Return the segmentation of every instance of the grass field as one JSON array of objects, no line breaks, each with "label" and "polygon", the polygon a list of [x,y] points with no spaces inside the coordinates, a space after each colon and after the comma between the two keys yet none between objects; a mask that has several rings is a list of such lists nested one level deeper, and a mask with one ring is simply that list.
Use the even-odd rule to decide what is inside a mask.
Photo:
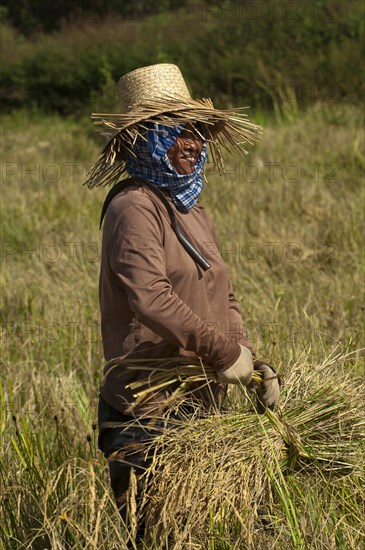
[{"label": "grass field", "polygon": [[[168,547],[219,550],[235,548],[359,549],[365,538],[363,511],[364,502],[363,451],[357,434],[363,392],[364,242],[364,153],[362,109],[347,105],[315,105],[304,112],[278,111],[274,119],[259,113],[250,117],[264,125],[263,141],[244,160],[231,159],[223,182],[209,167],[202,202],[213,217],[221,242],[222,256],[230,266],[236,293],[248,331],[259,355],[277,367],[285,379],[283,407],[296,406],[323,383],[344,397],[347,415],[333,441],[345,439],[354,468],[338,475],[317,465],[314,472],[304,467],[290,475],[279,462],[257,455],[257,465],[266,459],[270,503],[270,529],[261,532],[252,520],[245,525],[245,509],[230,508],[219,517],[206,503],[196,531],[192,522],[190,534]],[[102,549],[123,549],[121,524],[108,487],[108,471],[96,444],[96,402],[103,361],[100,338],[97,292],[100,249],[99,214],[105,190],[89,191],[82,187],[85,170],[96,159],[103,142],[95,139],[90,123],[20,111],[3,118],[2,161],[2,269],[1,273],[2,357],[1,396],[1,493],[0,530],[3,548]],[[207,442],[208,462],[216,465],[218,478],[223,473],[221,458],[225,440],[223,430],[214,444]],[[267,441],[268,425],[258,421],[257,441]],[[243,402],[238,392],[232,395],[236,413]],[[178,473],[163,482],[173,485]],[[177,461],[173,453],[165,459]]]}]

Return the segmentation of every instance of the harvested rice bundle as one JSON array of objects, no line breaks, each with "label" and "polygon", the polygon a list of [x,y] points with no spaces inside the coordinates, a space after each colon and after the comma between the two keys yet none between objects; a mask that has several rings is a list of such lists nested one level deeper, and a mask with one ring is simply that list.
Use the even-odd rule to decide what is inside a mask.
[{"label": "harvested rice bundle", "polygon": [[[134,407],[153,399],[158,391],[170,387],[174,388],[170,396],[169,403],[171,405],[180,398],[186,397],[189,392],[189,385],[196,384],[204,385],[217,380],[217,373],[212,367],[205,365],[200,361],[181,357],[178,364],[166,361],[166,358],[154,360],[155,363],[160,363],[160,367],[155,365],[151,367],[146,366],[145,363],[151,363],[151,360],[137,359],[120,360],[116,358],[108,362],[105,366],[110,367],[118,365],[123,365],[128,371],[140,371],[143,364],[143,371],[150,371],[148,378],[130,383],[127,387],[131,389],[136,400],[133,405]],[[253,371],[251,386],[259,385],[262,380],[261,372]]]},{"label": "harvested rice bundle", "polygon": [[[200,541],[202,549],[210,547],[209,533],[214,525],[236,525],[237,533],[232,535],[237,548],[270,547],[276,541],[291,546],[294,537],[301,537],[300,522],[309,523],[306,498],[322,499],[326,507],[326,490],[336,491],[343,479],[354,491],[361,483],[361,447],[365,434],[365,419],[363,413],[364,383],[337,368],[343,358],[335,357],[316,368],[300,365],[293,368],[284,388],[281,409],[277,414],[269,411],[262,417],[247,408],[184,422],[177,429],[167,430],[153,442],[149,449],[155,458],[145,477],[144,511],[150,531],[158,541],[160,536],[172,536],[175,541],[173,548],[187,548],[186,544]],[[292,486],[297,492],[298,506],[293,508]],[[263,518],[273,531],[268,533],[261,522]]]}]

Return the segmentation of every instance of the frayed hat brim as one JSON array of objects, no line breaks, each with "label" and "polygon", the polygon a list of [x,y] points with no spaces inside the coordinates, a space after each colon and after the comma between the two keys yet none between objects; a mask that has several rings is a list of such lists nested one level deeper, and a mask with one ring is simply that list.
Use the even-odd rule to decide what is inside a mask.
[{"label": "frayed hat brim", "polygon": [[133,147],[138,137],[144,137],[151,123],[155,123],[167,126],[174,126],[187,123],[200,123],[204,128],[204,138],[210,149],[210,161],[220,173],[224,173],[224,161],[223,150],[241,155],[247,154],[246,144],[252,144],[260,139],[262,132],[261,127],[250,122],[247,115],[242,111],[248,107],[243,108],[223,110],[215,109],[210,99],[195,100],[189,97],[175,95],[166,95],[146,101],[138,105],[134,105],[133,110],[124,114],[98,113],[93,113],[92,117],[95,125],[101,127],[100,133],[109,139],[99,158],[87,176],[85,184],[89,189],[100,186],[114,185],[126,175],[125,164],[126,155],[133,154]]}]

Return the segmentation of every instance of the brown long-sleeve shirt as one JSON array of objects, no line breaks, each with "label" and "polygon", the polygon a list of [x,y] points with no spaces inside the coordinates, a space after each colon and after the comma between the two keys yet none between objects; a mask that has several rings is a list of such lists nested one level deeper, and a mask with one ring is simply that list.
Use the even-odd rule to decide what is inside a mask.
[{"label": "brown long-sleeve shirt", "polygon": [[[237,360],[240,353],[238,342],[251,348],[243,324],[239,308],[233,292],[227,268],[221,257],[218,244],[211,220],[199,202],[187,212],[178,211],[171,198],[167,197],[183,230],[194,245],[211,264],[211,268],[205,272],[194,262],[178,241],[172,228],[169,215],[159,198],[148,188],[136,182],[116,196],[109,205],[104,224],[99,289],[102,335],[105,359],[118,357],[150,359],[149,366],[153,365],[155,359],[183,356],[197,356],[218,371],[228,368]],[[149,374],[141,368],[137,371],[128,371],[122,366],[104,368],[104,377],[100,390],[101,395],[108,403],[121,412],[125,412],[135,400],[130,389],[124,387],[134,380],[146,378]],[[133,415],[152,415],[158,412],[167,398],[167,392],[161,391],[153,402],[148,405],[135,407]],[[204,398],[219,392],[219,384],[212,383]]]}]

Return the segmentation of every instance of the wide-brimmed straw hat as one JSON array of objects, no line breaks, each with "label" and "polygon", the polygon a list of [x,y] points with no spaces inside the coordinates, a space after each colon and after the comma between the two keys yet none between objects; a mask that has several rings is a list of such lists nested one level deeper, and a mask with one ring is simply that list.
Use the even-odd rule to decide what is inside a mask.
[{"label": "wide-brimmed straw hat", "polygon": [[223,148],[232,153],[247,154],[244,144],[256,142],[260,136],[260,127],[249,122],[247,115],[241,111],[248,107],[226,110],[215,109],[211,99],[192,99],[180,70],[176,65],[163,63],[140,68],[128,73],[120,78],[118,85],[118,94],[121,110],[121,114],[99,113],[92,113],[94,124],[101,127],[100,131],[108,140],[99,158],[88,175],[85,185],[90,188],[102,185],[113,185],[126,175],[125,160],[127,155],[134,154],[133,146],[139,136],[143,136],[149,128],[148,122],[171,126],[187,123],[199,123],[210,149],[211,161],[220,173],[224,172]]}]

